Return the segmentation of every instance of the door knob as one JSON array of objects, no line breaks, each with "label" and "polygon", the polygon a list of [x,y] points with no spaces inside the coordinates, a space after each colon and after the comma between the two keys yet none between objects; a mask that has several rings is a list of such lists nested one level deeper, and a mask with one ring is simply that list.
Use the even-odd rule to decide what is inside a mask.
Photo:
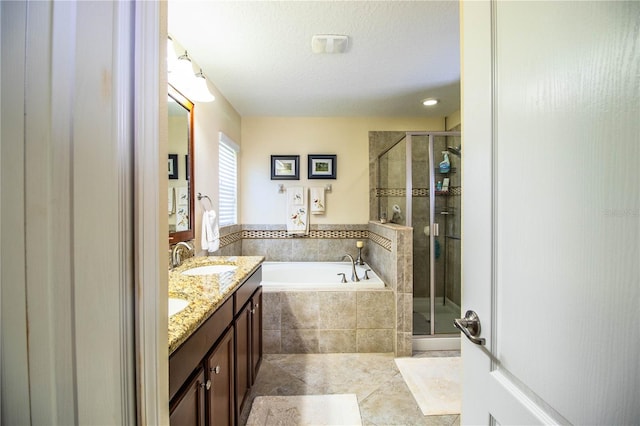
[{"label": "door knob", "polygon": [[464,318],[458,319],[454,319],[454,326],[460,330],[470,341],[478,345],[485,345],[485,339],[477,337],[481,334],[481,328],[480,321],[476,313],[469,309],[466,313]]}]

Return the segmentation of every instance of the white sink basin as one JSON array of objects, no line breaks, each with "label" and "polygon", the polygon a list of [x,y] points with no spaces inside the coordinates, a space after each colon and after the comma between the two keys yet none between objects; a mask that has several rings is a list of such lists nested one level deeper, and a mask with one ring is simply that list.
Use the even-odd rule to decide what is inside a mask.
[{"label": "white sink basin", "polygon": [[189,305],[189,301],[183,299],[175,298],[169,298],[168,301],[168,313],[169,317],[170,317],[180,312],[184,309]]},{"label": "white sink basin", "polygon": [[238,267],[234,265],[207,265],[189,269],[182,272],[183,275],[197,276],[206,275],[219,274],[227,272],[235,271]]}]

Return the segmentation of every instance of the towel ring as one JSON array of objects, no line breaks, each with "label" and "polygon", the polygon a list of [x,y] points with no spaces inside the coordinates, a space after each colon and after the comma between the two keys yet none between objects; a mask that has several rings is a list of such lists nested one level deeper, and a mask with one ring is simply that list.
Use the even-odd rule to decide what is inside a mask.
[{"label": "towel ring", "polygon": [[202,194],[198,192],[197,195],[197,199],[200,201],[205,198],[209,201],[211,207],[213,210],[213,204],[211,198],[206,195],[202,195]]}]

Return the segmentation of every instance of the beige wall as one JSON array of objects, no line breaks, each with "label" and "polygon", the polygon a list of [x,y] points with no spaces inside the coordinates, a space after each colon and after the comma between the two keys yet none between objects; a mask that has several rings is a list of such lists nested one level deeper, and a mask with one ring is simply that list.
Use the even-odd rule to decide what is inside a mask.
[{"label": "beige wall", "polygon": [[[240,145],[241,119],[239,114],[220,92],[209,81],[209,88],[216,98],[214,102],[204,103],[195,102],[194,113],[194,149],[195,153],[194,162],[195,195],[199,192],[210,197],[213,202],[214,209],[218,212],[218,154],[219,132],[222,131]],[[196,251],[200,252],[201,220],[204,206],[210,208],[207,200],[200,201],[196,199],[194,212],[196,225],[195,229]]]},{"label": "beige wall", "polygon": [[[286,186],[323,186],[329,182],[332,186],[332,192],[326,194],[326,214],[312,216],[310,224],[363,224],[369,221],[369,180],[368,159],[369,131],[399,131],[444,130],[444,117],[438,118],[318,117],[242,117],[242,142],[240,158],[240,224],[283,224],[285,215],[285,195],[277,193],[277,187],[281,182]],[[300,155],[300,181],[270,181],[270,158],[271,154],[290,155]],[[337,180],[307,180],[307,154],[337,154]]]},{"label": "beige wall", "polygon": [[448,131],[453,129],[457,126],[461,124],[461,111],[457,111],[453,113],[446,117],[445,121],[446,125],[446,130]]}]

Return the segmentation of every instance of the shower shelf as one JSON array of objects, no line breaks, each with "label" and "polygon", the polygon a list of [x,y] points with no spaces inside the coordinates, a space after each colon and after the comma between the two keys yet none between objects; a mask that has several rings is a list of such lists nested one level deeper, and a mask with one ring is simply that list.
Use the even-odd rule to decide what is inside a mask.
[{"label": "shower shelf", "polygon": [[447,172],[442,172],[437,169],[435,171],[436,174],[441,175],[447,175],[452,173],[456,173],[457,172],[457,168],[451,167],[449,171]]}]

